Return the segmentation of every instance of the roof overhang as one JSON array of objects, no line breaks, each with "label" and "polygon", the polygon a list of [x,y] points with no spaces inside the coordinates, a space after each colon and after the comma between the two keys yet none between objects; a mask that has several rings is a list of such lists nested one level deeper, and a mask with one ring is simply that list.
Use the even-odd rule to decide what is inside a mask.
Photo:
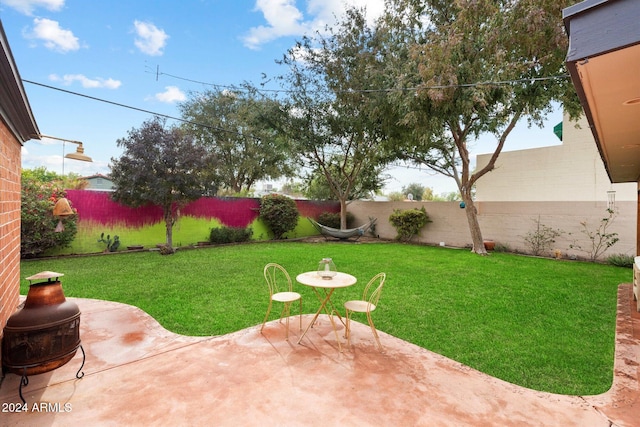
[{"label": "roof overhang", "polygon": [[13,134],[21,144],[31,139],[39,139],[39,131],[29,103],[3,27],[0,20],[0,116]]},{"label": "roof overhang", "polygon": [[612,183],[635,182],[640,181],[640,0],[587,0],[563,10],[564,24],[569,37],[569,47],[566,64],[610,179]]}]

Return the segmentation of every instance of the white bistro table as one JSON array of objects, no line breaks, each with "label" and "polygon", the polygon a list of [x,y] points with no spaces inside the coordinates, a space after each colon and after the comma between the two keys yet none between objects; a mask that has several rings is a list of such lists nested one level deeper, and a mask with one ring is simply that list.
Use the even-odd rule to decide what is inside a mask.
[{"label": "white bistro table", "polygon": [[333,316],[334,313],[341,319],[340,315],[331,302],[331,297],[335,289],[348,287],[356,284],[357,280],[355,277],[347,273],[337,272],[335,276],[330,279],[321,278],[316,270],[299,274],[296,278],[296,281],[303,285],[312,287],[317,297],[321,304],[312,320],[299,338],[298,345],[306,334],[309,329],[313,326],[319,315],[323,310],[328,314],[337,340],[339,351],[341,352],[341,346]]}]

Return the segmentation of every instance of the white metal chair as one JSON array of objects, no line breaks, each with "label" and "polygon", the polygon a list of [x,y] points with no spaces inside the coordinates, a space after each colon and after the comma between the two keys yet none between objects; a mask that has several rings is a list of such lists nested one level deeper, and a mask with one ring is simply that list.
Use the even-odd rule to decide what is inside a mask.
[{"label": "white metal chair", "polygon": [[386,273],[379,273],[371,279],[365,287],[363,294],[362,300],[353,300],[345,302],[344,306],[346,311],[346,316],[345,335],[349,344],[350,344],[351,333],[350,328],[350,312],[366,313],[368,322],[380,351],[382,348],[377,332],[371,317],[371,313],[376,309],[382,290],[386,277]]},{"label": "white metal chair", "polygon": [[263,268],[264,276],[268,286],[270,295],[268,309],[263,322],[260,332],[262,332],[270,313],[273,301],[284,303],[283,309],[280,315],[280,322],[282,322],[282,318],[286,316],[286,339],[288,342],[289,336],[289,327],[290,307],[293,302],[299,301],[299,321],[300,331],[302,328],[301,318],[302,304],[302,298],[299,293],[293,292],[292,285],[292,281],[286,269],[277,263],[269,263]]}]

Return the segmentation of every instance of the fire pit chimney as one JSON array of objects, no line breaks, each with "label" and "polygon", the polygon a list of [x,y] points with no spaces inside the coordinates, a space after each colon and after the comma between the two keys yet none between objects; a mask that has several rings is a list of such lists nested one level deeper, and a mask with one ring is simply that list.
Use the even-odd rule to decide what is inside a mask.
[{"label": "fire pit chimney", "polygon": [[[77,379],[83,377],[81,371],[85,361],[85,354],[81,344],[79,332],[80,324],[80,310],[76,304],[66,300],[59,280],[64,274],[49,271],[45,271],[26,278],[31,283],[23,306],[9,318],[3,330],[2,349],[2,372],[11,372],[22,376],[19,391],[20,397],[25,404],[21,387],[28,385],[28,376],[45,373],[61,367],[72,359],[80,347],[83,355],[82,365],[76,374]],[[46,280],[33,283],[37,280]]]}]

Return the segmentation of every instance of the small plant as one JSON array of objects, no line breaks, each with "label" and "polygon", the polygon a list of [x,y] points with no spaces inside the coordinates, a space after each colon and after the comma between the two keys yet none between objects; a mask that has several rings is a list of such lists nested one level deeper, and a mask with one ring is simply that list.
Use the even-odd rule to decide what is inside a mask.
[{"label": "small plant", "polygon": [[531,254],[538,256],[548,253],[555,242],[555,239],[563,234],[563,231],[558,229],[554,229],[541,223],[540,220],[540,215],[536,219],[532,219],[535,224],[534,230],[530,231],[523,237],[525,243],[529,249]]},{"label": "small plant", "polygon": [[607,263],[615,266],[629,268],[633,268],[634,261],[634,257],[630,255],[624,254],[611,254],[607,259]]},{"label": "small plant", "polygon": [[105,233],[101,233],[100,238],[98,241],[100,243],[105,243],[106,247],[105,252],[113,252],[117,251],[117,250],[120,245],[119,235],[114,235],[112,240],[110,235],[107,235],[105,239]]},{"label": "small plant", "polygon": [[165,244],[160,244],[159,246],[158,244],[159,251],[161,255],[171,255],[175,253],[176,251],[171,245]]},{"label": "small plant", "polygon": [[408,242],[415,236],[419,234],[421,229],[428,223],[431,221],[423,205],[423,207],[419,209],[413,209],[401,210],[397,209],[390,215],[389,220],[391,224],[395,227],[398,233],[396,239],[400,241]]},{"label": "small plant", "polygon": [[512,251],[509,245],[505,243],[496,243],[494,248],[494,252],[503,252],[507,253],[512,252]]},{"label": "small plant", "polygon": [[253,230],[249,228],[235,227],[228,227],[224,226],[226,227],[212,228],[210,231],[209,242],[213,244],[221,244],[241,242],[246,242],[250,240],[253,234]]},{"label": "small plant", "polygon": [[297,226],[299,214],[295,201],[288,197],[276,194],[271,194],[262,197],[260,205],[259,217],[271,230],[276,240],[282,239],[285,233],[292,230]]},{"label": "small plant", "polygon": [[368,217],[368,220],[373,223],[371,225],[369,228],[369,232],[372,236],[377,238],[379,237],[376,230],[376,222],[374,222],[375,218],[373,217]]},{"label": "small plant", "polygon": [[587,237],[589,243],[588,247],[584,248],[575,242],[569,247],[587,254],[590,261],[594,262],[608,250],[612,246],[619,241],[618,233],[614,232],[609,232],[608,229],[613,222],[618,213],[614,210],[610,208],[606,210],[607,216],[601,219],[597,227],[593,230],[589,228],[587,221],[581,221],[581,233]]}]

